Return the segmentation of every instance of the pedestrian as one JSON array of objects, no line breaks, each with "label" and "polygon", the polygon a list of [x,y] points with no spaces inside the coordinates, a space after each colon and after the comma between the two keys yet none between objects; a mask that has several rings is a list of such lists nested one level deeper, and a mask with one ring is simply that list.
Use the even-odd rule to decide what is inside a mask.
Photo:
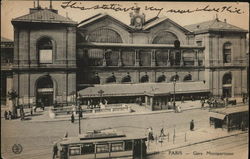
[{"label": "pedestrian", "polygon": [[184,96],[182,96],[181,99],[181,103],[184,103]]},{"label": "pedestrian", "polygon": [[68,132],[65,132],[64,138],[67,138],[68,136]]},{"label": "pedestrian", "polygon": [[9,110],[8,115],[9,120],[13,119],[12,118],[12,112],[10,111]]},{"label": "pedestrian", "polygon": [[8,120],[8,113],[5,109],[4,116],[5,120]]},{"label": "pedestrian", "polygon": [[243,120],[241,123],[241,130],[244,131],[245,131],[245,122]]},{"label": "pedestrian", "polygon": [[165,137],[166,136],[164,132],[164,128],[162,128],[160,132],[160,137]]},{"label": "pedestrian", "polygon": [[205,108],[204,107],[204,101],[202,99],[201,104],[201,109]]},{"label": "pedestrian", "polygon": [[53,159],[57,158],[58,156],[58,150],[57,143],[55,143],[53,147]]},{"label": "pedestrian", "polygon": [[71,123],[74,123],[75,118],[74,120],[74,114],[72,112],[71,119]]},{"label": "pedestrian", "polygon": [[31,105],[30,110],[30,114],[32,117],[33,113],[33,107]]},{"label": "pedestrian", "polygon": [[193,131],[194,129],[194,122],[195,121],[191,120],[190,125],[190,130]]}]

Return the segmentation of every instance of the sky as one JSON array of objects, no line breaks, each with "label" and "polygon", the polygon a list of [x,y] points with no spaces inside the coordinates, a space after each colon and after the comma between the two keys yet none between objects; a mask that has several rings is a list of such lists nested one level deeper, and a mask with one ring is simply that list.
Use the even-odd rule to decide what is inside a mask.
[{"label": "sky", "polygon": [[[123,11],[114,11],[118,6],[121,8],[129,8],[135,6],[141,7],[141,12],[145,14],[146,20],[150,18],[154,17],[158,15],[159,17],[166,16],[182,26],[193,24],[214,19],[217,16],[223,22],[225,18],[229,24],[237,26],[246,30],[249,30],[249,3],[243,2],[157,2],[149,1],[145,2],[121,1],[77,1],[74,7],[80,7],[91,8],[93,9],[82,10],[78,8],[69,8],[71,7],[62,8],[62,4],[64,7],[68,1],[52,1],[53,8],[58,10],[60,15],[67,16],[76,22],[80,22],[85,19],[101,12],[103,13],[107,13],[112,16],[129,25],[130,19],[129,13],[133,11],[130,10],[125,12]],[[11,23],[12,19],[29,13],[29,8],[34,8],[34,1],[17,1],[1,0],[1,36],[9,39],[13,40],[13,27]],[[197,9],[197,7],[199,11],[195,11],[191,13],[174,13],[173,10],[187,10],[192,11]],[[50,1],[39,1],[39,3],[42,8],[49,7]],[[108,5],[109,9],[94,9],[92,8],[97,5],[101,6]],[[115,8],[110,8],[111,4],[114,4]],[[206,8],[205,12],[200,10]],[[206,11],[211,8],[212,11]],[[72,4],[75,2],[71,2],[68,4]],[[149,8],[153,9],[150,12]],[[148,10],[145,10],[147,6]],[[35,3],[37,6],[37,1]]]}]

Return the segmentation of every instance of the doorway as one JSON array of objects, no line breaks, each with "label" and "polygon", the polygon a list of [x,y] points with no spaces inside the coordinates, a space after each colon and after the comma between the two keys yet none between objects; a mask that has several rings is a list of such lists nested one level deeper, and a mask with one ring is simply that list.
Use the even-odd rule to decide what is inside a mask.
[{"label": "doorway", "polygon": [[37,106],[38,105],[43,104],[45,106],[49,106],[53,105],[54,97],[54,91],[53,82],[50,76],[48,75],[43,77],[42,76],[39,80],[38,78],[37,84],[36,99]]}]

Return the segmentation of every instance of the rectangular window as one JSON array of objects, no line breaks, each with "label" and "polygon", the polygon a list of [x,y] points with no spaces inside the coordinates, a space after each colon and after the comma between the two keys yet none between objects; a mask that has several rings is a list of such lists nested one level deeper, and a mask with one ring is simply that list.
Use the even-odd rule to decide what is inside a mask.
[{"label": "rectangular window", "polygon": [[197,46],[202,46],[202,41],[196,41]]},{"label": "rectangular window", "polygon": [[69,149],[69,155],[72,156],[77,155],[81,155],[81,150],[80,146],[71,146]]},{"label": "rectangular window", "polygon": [[107,144],[102,144],[100,145],[96,145],[96,152],[99,153],[109,152],[109,145]]},{"label": "rectangular window", "polygon": [[95,148],[94,144],[88,143],[90,144],[83,144],[82,150],[82,154],[89,154],[94,153],[94,146]]},{"label": "rectangular window", "polygon": [[123,151],[123,143],[112,143],[111,146],[111,151],[114,152],[119,151]]},{"label": "rectangular window", "polygon": [[48,49],[44,50],[39,50],[39,62],[42,63],[52,63],[52,50],[46,50]]},{"label": "rectangular window", "polygon": [[[131,140],[127,140],[126,142],[125,140],[125,151],[128,151],[133,149],[132,145],[133,145]],[[149,100],[148,99],[148,101],[149,101]]]}]

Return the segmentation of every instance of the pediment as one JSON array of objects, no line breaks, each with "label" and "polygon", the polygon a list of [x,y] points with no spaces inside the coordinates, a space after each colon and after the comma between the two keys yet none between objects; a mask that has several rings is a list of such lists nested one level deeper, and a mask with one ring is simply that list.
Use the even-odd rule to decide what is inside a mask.
[{"label": "pediment", "polygon": [[118,26],[128,31],[134,30],[131,27],[122,22],[107,14],[106,14],[101,13],[84,20],[78,24],[78,28],[87,28],[97,24],[104,26],[108,26],[113,24]]},{"label": "pediment", "polygon": [[159,18],[147,24],[143,27],[144,30],[148,30],[159,29],[159,27],[162,28],[167,29],[171,28],[171,27],[181,31],[185,33],[185,34],[190,33],[191,33],[191,32],[177,23],[168,18],[164,17],[165,18]]}]

